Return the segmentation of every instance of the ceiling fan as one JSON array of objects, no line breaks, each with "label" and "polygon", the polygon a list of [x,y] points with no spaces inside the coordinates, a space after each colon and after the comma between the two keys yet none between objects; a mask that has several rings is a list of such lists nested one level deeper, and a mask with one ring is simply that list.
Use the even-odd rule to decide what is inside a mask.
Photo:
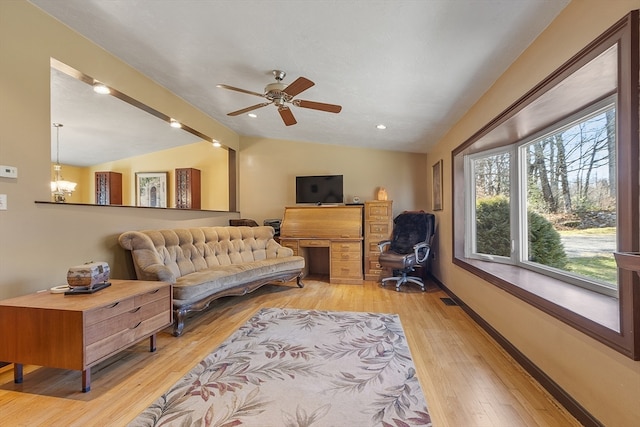
[{"label": "ceiling fan", "polygon": [[274,83],[267,84],[263,93],[255,92],[223,84],[218,84],[217,87],[266,98],[268,101],[239,110],[228,113],[229,116],[236,116],[272,104],[276,106],[281,117],[286,126],[290,126],[296,124],[297,122],[291,110],[286,104],[291,104],[299,107],[334,113],[339,113],[342,107],[338,105],[317,102],[305,100],[294,99],[295,96],[312,87],[315,83],[304,77],[300,77],[291,84],[287,85],[281,82],[287,74],[283,71],[279,70],[273,70],[272,72],[276,80]]}]

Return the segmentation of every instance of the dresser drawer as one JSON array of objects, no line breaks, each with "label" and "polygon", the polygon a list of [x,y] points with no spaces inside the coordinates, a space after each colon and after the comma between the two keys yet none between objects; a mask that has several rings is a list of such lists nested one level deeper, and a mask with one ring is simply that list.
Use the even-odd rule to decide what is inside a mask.
[{"label": "dresser drawer", "polygon": [[108,337],[129,329],[134,329],[142,322],[156,315],[164,312],[170,309],[169,301],[166,297],[165,299],[159,300],[134,308],[131,310],[105,320],[101,322],[90,325],[85,328],[85,344],[91,344],[102,340]]},{"label": "dresser drawer", "polygon": [[380,254],[380,250],[378,245],[380,241],[387,240],[389,239],[379,239],[381,240],[376,240],[369,243],[368,252],[368,253],[373,254]]},{"label": "dresser drawer", "polygon": [[371,271],[377,270],[381,271],[382,270],[382,266],[379,264],[378,259],[369,259],[367,266],[368,267],[368,271],[373,272]]},{"label": "dresser drawer", "polygon": [[390,233],[390,228],[389,223],[377,222],[372,222],[367,224],[367,229],[370,234],[370,237],[374,238],[374,236],[388,236]]},{"label": "dresser drawer", "polygon": [[367,216],[366,220],[388,220],[391,216],[391,203],[377,204],[373,203],[368,206]]},{"label": "dresser drawer", "polygon": [[90,365],[111,354],[126,348],[139,340],[151,335],[164,326],[167,326],[171,321],[171,312],[168,308],[150,318],[147,318],[133,325],[86,346],[85,359],[85,364]]},{"label": "dresser drawer", "polygon": [[140,294],[134,297],[134,306],[139,307],[154,301],[170,299],[171,289],[165,286],[143,294]]},{"label": "dresser drawer", "polygon": [[130,297],[86,312],[84,326],[95,324],[127,312],[134,309],[136,306],[135,301],[135,297]]}]

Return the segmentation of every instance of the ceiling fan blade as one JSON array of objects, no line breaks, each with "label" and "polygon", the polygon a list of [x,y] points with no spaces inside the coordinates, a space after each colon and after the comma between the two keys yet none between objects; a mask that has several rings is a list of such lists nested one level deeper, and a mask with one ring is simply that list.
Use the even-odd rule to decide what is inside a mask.
[{"label": "ceiling fan blade", "polygon": [[257,96],[262,97],[264,97],[264,95],[259,93],[239,88],[223,84],[219,84],[215,86],[217,87],[235,91],[248,94]]},{"label": "ceiling fan blade", "polygon": [[303,77],[300,77],[287,86],[283,91],[285,93],[293,97],[306,90],[315,85],[315,83]]},{"label": "ceiling fan blade", "polygon": [[268,105],[272,103],[270,102],[266,102],[258,104],[257,104],[243,109],[228,113],[227,115],[230,116],[236,116]]},{"label": "ceiling fan blade", "polygon": [[304,100],[294,100],[294,105],[304,108],[314,109],[317,110],[334,113],[339,113],[342,108],[340,105],[330,104],[317,102]]},{"label": "ceiling fan blade", "polygon": [[286,126],[290,126],[296,124],[297,122],[292,112],[289,108],[285,106],[282,106],[278,108],[280,115]]}]

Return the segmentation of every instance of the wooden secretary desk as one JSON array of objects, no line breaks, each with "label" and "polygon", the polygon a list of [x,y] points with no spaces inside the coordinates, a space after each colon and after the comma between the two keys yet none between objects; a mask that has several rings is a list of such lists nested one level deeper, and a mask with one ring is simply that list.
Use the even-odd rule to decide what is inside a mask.
[{"label": "wooden secretary desk", "polygon": [[[291,248],[296,255],[302,255],[305,259],[305,275],[328,272],[330,283],[353,284],[363,284],[363,229],[362,225],[363,217],[363,206],[340,206],[314,206],[286,207],[280,231],[280,245]],[[328,269],[322,267],[328,265]]]}]

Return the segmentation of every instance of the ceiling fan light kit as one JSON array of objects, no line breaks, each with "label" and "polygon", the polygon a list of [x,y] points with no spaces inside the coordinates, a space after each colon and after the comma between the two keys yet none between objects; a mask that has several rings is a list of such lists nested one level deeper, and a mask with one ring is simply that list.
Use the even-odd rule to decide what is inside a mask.
[{"label": "ceiling fan light kit", "polygon": [[286,126],[290,126],[297,123],[292,111],[286,104],[290,104],[299,107],[334,113],[339,113],[342,107],[339,105],[323,103],[312,101],[294,99],[294,97],[313,86],[315,83],[304,77],[300,77],[291,84],[287,85],[282,82],[287,72],[280,70],[272,70],[276,82],[267,84],[263,94],[223,84],[218,84],[217,87],[265,98],[269,101],[264,102],[239,110],[228,113],[229,116],[237,116],[271,104],[276,106],[281,117]]}]

